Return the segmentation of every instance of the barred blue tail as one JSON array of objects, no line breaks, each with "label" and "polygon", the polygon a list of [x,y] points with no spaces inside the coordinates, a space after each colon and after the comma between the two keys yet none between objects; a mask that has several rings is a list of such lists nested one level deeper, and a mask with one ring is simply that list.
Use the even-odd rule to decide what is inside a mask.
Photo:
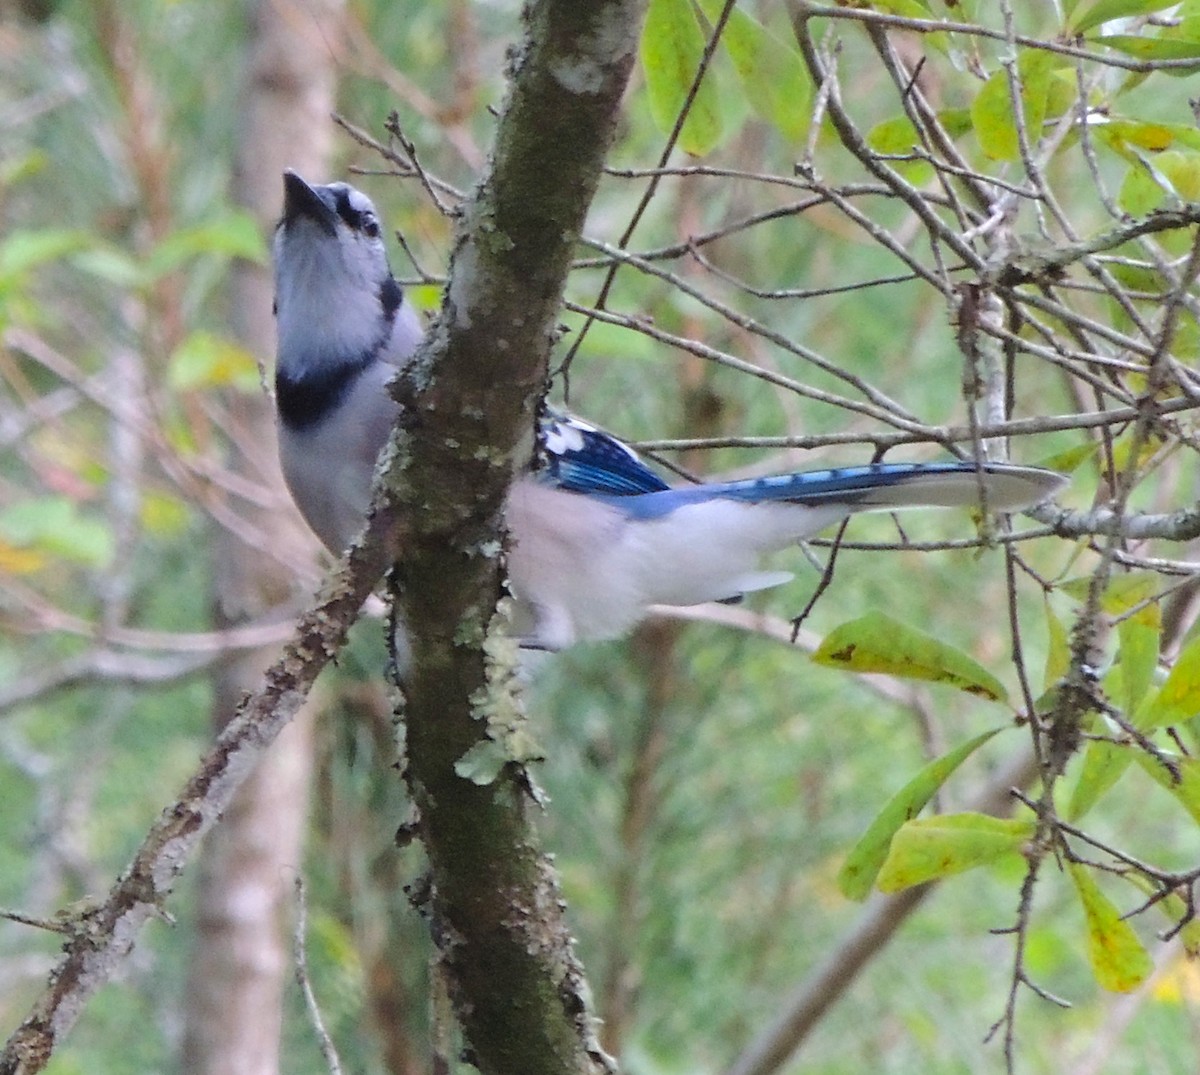
[{"label": "barred blue tail", "polygon": [[1005,464],[948,462],[944,463],[885,463],[818,471],[803,472],[723,483],[702,484],[607,498],[630,516],[647,520],[665,516],[686,505],[721,500],[743,503],[786,503],[800,505],[844,505],[849,512],[924,507],[950,507],[976,505],[985,502],[990,511],[1015,511],[1047,499],[1067,483],[1058,473],[1038,468]]}]

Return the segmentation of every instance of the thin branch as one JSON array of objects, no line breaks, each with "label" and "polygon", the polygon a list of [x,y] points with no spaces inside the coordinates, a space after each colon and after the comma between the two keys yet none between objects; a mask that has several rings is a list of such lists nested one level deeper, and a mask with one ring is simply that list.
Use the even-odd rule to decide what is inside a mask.
[{"label": "thin branch", "polygon": [[[876,957],[936,886],[931,884],[910,888],[891,896],[874,896],[854,926],[782,1004],[779,1015],[740,1054],[727,1069],[727,1075],[771,1075],[794,1061],[797,1052],[826,1011],[845,995],[858,973]],[[1001,815],[1011,810],[1010,788],[1025,786],[1036,777],[1037,769],[1032,753],[1022,752],[991,779],[967,809]]]},{"label": "thin branch", "polygon": [[297,876],[294,883],[296,915],[293,936],[293,956],[295,976],[303,996],[310,1023],[317,1038],[322,1055],[330,1075],[341,1075],[342,1068],[336,1048],[328,1032],[308,974],[306,933],[307,935],[307,901],[303,877]]},{"label": "thin branch", "polygon": [[1002,30],[995,30],[978,24],[905,17],[867,9],[832,7],[822,7],[803,0],[791,0],[803,9],[804,17],[809,19],[822,18],[879,25],[919,33],[959,33],[966,36],[1014,43],[1027,48],[1050,52],[1106,66],[1142,73],[1173,70],[1191,71],[1197,67],[1196,59],[1138,60],[1111,53],[1101,54],[1053,40],[1018,34],[1010,35]]},{"label": "thin branch", "polygon": [[263,685],[241,704],[174,803],[167,807],[104,900],[72,925],[72,936],[44,991],[0,1053],[0,1075],[32,1075],[46,1066],[58,1042],[72,1027],[90,996],[118,972],[146,921],[163,915],[161,908],[205,832],[215,823],[255,762],[304,701],[319,672],[336,653],[398,542],[399,529],[385,512],[373,513],[361,544],[356,544],[328,581],[318,602],[297,621],[292,641],[264,676]]},{"label": "thin branch", "polygon": [[[722,7],[710,33],[691,83],[660,154],[658,169],[665,168],[677,144],[703,81],[708,72],[725,27],[735,6],[735,0],[723,0]],[[660,184],[660,176],[654,175],[634,210],[624,231],[616,243],[619,248],[626,248],[655,195]],[[585,321],[558,369],[565,378],[569,377],[570,365],[587,335],[592,321],[591,317]],[[597,310],[604,309],[618,270],[618,266],[615,262],[607,272],[594,305]]]},{"label": "thin branch", "polygon": [[46,668],[23,674],[0,688],[0,714],[19,705],[42,700],[48,695],[85,683],[107,682],[141,686],[171,684],[201,672],[223,657],[228,650],[215,646],[210,652],[162,658],[110,649],[94,649]]}]

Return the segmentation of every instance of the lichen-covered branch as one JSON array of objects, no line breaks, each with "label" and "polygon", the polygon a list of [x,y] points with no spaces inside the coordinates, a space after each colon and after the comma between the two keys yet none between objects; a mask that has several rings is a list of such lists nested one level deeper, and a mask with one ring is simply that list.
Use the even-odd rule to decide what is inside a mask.
[{"label": "lichen-covered branch", "polygon": [[[488,171],[464,205],[441,314],[421,355],[395,388],[404,408],[388,478],[396,502],[410,525],[402,560],[394,570],[394,596],[411,643],[411,672],[404,681],[409,783],[430,865],[428,912],[443,971],[472,1062],[484,1073],[528,1074],[602,1071],[609,1063],[596,1046],[554,872],[537,843],[535,801],[520,756],[496,729],[520,725],[519,700],[502,665],[516,647],[494,639],[495,608],[502,591],[501,514],[508,483],[530,454],[535,412],[548,377],[548,356],[567,272],[614,132],[620,100],[634,59],[643,6],[641,0],[542,0],[526,8],[526,37],[511,58],[512,82]],[[468,772],[462,761],[490,750],[499,759],[490,773]]]}]

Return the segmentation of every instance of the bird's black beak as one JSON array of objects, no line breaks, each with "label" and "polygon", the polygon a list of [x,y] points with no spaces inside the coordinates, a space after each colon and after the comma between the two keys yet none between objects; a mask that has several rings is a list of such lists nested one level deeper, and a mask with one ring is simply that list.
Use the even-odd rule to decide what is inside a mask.
[{"label": "bird's black beak", "polygon": [[310,220],[332,236],[336,234],[337,215],[335,209],[326,203],[317,191],[304,180],[298,173],[290,169],[283,172],[284,188],[284,206],[282,222],[286,227],[302,219]]}]

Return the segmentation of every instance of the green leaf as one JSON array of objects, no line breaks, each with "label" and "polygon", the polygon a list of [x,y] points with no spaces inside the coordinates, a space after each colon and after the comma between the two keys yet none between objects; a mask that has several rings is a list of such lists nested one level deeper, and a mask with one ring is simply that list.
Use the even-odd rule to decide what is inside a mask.
[{"label": "green leaf", "polygon": [[1064,67],[1057,67],[1050,72],[1045,107],[1045,119],[1056,120],[1070,109],[1075,107],[1078,101],[1079,92],[1075,70]]},{"label": "green leaf", "polygon": [[860,618],[838,626],[823,641],[811,659],[820,664],[861,673],[885,673],[906,678],[945,683],[972,694],[999,701],[1007,700],[1007,692],[1001,683],[968,655],[932,636],[877,612],[872,612]]},{"label": "green leaf", "polygon": [[1200,153],[1193,150],[1170,150],[1151,155],[1132,150],[1138,162],[1127,173],[1118,194],[1118,204],[1129,213],[1146,214],[1163,203],[1168,196],[1187,202],[1200,201]]},{"label": "green leaf", "polygon": [[[0,189],[12,188],[44,172],[51,162],[49,155],[41,149],[33,149],[0,160]],[[8,152],[12,152],[11,145]]]},{"label": "green leaf", "polygon": [[[1118,34],[1099,36],[1093,39],[1097,43],[1146,61],[1178,60],[1195,58],[1200,61],[1200,40],[1161,36],[1145,37]],[[1166,72],[1178,76],[1193,74],[1200,69],[1200,62],[1195,65],[1183,65]]]},{"label": "green leaf", "polygon": [[1070,647],[1068,633],[1047,599],[1044,604],[1048,636],[1048,646],[1045,670],[1043,680],[1043,690],[1048,690],[1068,673],[1070,662]]},{"label": "green leaf", "polygon": [[[1158,576],[1148,570],[1117,575],[1110,579],[1100,599],[1100,608],[1107,614],[1115,617],[1124,615],[1137,606],[1150,600],[1159,588]],[[1062,591],[1078,601],[1086,601],[1092,582],[1091,576],[1085,575],[1066,580],[1059,586]]]},{"label": "green leaf", "polygon": [[1138,718],[1137,722],[1139,729],[1146,730],[1185,722],[1200,713],[1200,637],[1196,637],[1184,646],[1154,699]]},{"label": "green leaf", "polygon": [[141,523],[149,534],[164,538],[176,538],[182,535],[191,520],[190,508],[186,500],[166,493],[150,491],[143,495],[140,505],[139,516]]},{"label": "green leaf", "polygon": [[0,539],[15,547],[42,551],[53,557],[91,567],[102,568],[111,562],[116,549],[112,532],[103,520],[82,514],[73,500],[59,496],[47,496],[20,501],[0,511]]},{"label": "green leaf", "polygon": [[1075,886],[1085,916],[1087,932],[1087,956],[1097,981],[1103,988],[1117,992],[1129,992],[1142,983],[1153,969],[1153,962],[1129,923],[1123,920],[1114,904],[1104,895],[1087,868],[1077,863],[1068,863],[1069,874]]},{"label": "green leaf", "polygon": [[1151,688],[1157,671],[1161,628],[1161,617],[1159,604],[1151,603],[1120,620],[1117,627],[1120,644],[1118,658],[1121,674],[1122,693],[1119,697],[1125,713],[1131,718],[1135,715]]},{"label": "green leaf", "polygon": [[874,0],[865,6],[878,11],[909,18],[928,20],[935,18],[929,5],[921,0]]},{"label": "green leaf", "polygon": [[1133,754],[1129,747],[1114,742],[1095,740],[1088,744],[1084,753],[1079,777],[1074,786],[1067,807],[1067,819],[1074,822],[1082,818],[1117,781],[1130,764]]},{"label": "green leaf", "polygon": [[[1149,601],[1161,587],[1158,577],[1151,571],[1138,571],[1114,576],[1107,585],[1101,600],[1101,607],[1108,614],[1120,616]],[[1156,605],[1150,605],[1139,611],[1138,615],[1158,610]],[[1153,621],[1156,625],[1158,621],[1157,616],[1152,616]]]},{"label": "green leaf", "polygon": [[200,330],[188,334],[171,355],[168,370],[168,384],[176,390],[190,390],[223,387],[230,387],[249,392],[256,391],[260,384],[259,370],[254,355],[231,339]]},{"label": "green leaf", "polygon": [[[811,84],[800,54],[780,41],[760,23],[738,7],[731,12],[722,36],[722,45],[732,62],[750,105],[758,116],[774,125],[784,136],[794,141],[802,140],[808,125]],[[711,21],[716,21],[724,4],[723,0],[700,0],[700,6]]]},{"label": "green leaf", "polygon": [[1143,769],[1178,801],[1196,823],[1200,825],[1200,759],[1163,752],[1177,769],[1179,776],[1178,781],[1162,763],[1145,751],[1140,749],[1132,752]]},{"label": "green leaf", "polygon": [[34,268],[60,259],[90,246],[93,241],[87,233],[76,229],[31,229],[12,231],[0,244],[0,288],[18,279]]},{"label": "green leaf", "polygon": [[1161,182],[1165,180],[1167,192],[1186,202],[1200,202],[1200,153],[1193,150],[1174,150],[1167,151],[1152,158],[1157,180]]},{"label": "green leaf", "polygon": [[[867,133],[867,144],[878,153],[897,156],[910,154],[921,142],[915,126],[907,116],[902,115],[880,122]],[[889,165],[915,185],[922,185],[932,178],[935,170],[927,160],[890,160]]]},{"label": "green leaf", "polygon": [[1166,195],[1164,188],[1155,178],[1149,169],[1139,161],[1128,169],[1117,192],[1117,204],[1125,212],[1133,216],[1145,216],[1157,208],[1165,201]]},{"label": "green leaf", "polygon": [[915,126],[907,115],[899,115],[876,124],[867,134],[867,141],[871,148],[886,154],[903,154],[908,153],[921,142]]},{"label": "green leaf", "polygon": [[893,836],[888,856],[878,874],[878,888],[884,892],[894,892],[993,862],[1010,855],[1018,855],[1035,832],[1035,823],[1031,820],[1004,819],[977,813],[962,813],[912,820],[904,824]]},{"label": "green leaf", "polygon": [[889,800],[850,852],[838,876],[838,886],[847,899],[864,900],[871,890],[881,867],[887,857],[893,836],[903,823],[914,818],[961,763],[1002,729],[997,728],[977,736],[924,766],[906,785]]},{"label": "green leaf", "polygon": [[1099,452],[1099,446],[1094,442],[1090,441],[1055,453],[1037,461],[1037,465],[1048,469],[1057,470],[1063,473],[1072,473],[1084,463],[1096,457]]},{"label": "green leaf", "polygon": [[1105,22],[1120,18],[1148,14],[1174,6],[1179,0],[1084,0],[1076,4],[1067,21],[1066,28],[1070,36],[1079,35]]},{"label": "green leaf", "polygon": [[[699,68],[705,45],[705,38],[689,0],[650,0],[641,42],[641,58],[645,73],[651,113],[657,126],[666,133],[673,129]],[[679,138],[680,147],[693,156],[703,156],[716,146],[722,135],[719,102],[711,72],[706,72],[693,101]]]},{"label": "green leaf", "polygon": [[[1020,153],[1018,131],[1013,111],[1007,70],[1001,68],[992,74],[976,96],[969,111],[980,147],[987,156],[999,160],[1018,160]],[[1019,52],[1017,68],[1025,129],[1031,145],[1038,141],[1046,114],[1052,72],[1056,61],[1052,54],[1039,50],[1026,49]]]},{"label": "green leaf", "polygon": [[106,283],[125,289],[135,289],[144,286],[146,282],[146,275],[143,263],[126,251],[111,245],[104,245],[81,251],[72,258],[72,265]]},{"label": "green leaf", "polygon": [[203,255],[215,255],[227,258],[240,258],[257,263],[265,263],[267,256],[266,247],[256,221],[247,212],[230,210],[222,215],[197,225],[179,230],[165,238],[151,253],[146,266],[147,278],[154,279],[181,266],[196,257]]}]

